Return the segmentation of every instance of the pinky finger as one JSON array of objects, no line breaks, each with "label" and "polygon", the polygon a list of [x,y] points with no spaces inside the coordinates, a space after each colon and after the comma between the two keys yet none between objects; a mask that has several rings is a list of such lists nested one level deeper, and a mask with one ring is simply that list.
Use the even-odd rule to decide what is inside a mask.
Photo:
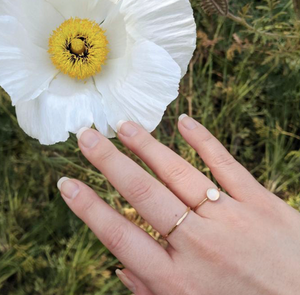
[{"label": "pinky finger", "polygon": [[138,277],[133,274],[130,270],[126,269],[121,270],[117,269],[116,274],[120,280],[130,291],[134,293],[134,295],[154,295]]}]

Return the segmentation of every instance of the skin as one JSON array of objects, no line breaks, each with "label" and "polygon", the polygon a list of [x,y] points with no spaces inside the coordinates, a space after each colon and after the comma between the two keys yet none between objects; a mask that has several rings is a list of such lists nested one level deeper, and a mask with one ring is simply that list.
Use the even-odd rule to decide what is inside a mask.
[{"label": "skin", "polygon": [[[229,195],[223,192],[217,202],[208,201],[195,212],[191,212],[183,222],[168,238],[169,246],[165,250],[147,234],[122,216],[97,196],[93,190],[78,180],[63,179],[59,185],[63,198],[72,211],[85,222],[102,242],[127,268],[117,275],[135,295],[293,295],[299,294],[300,282],[298,275],[300,271],[300,214],[260,185],[243,166],[239,164],[207,129],[191,118],[183,116],[178,124],[179,131],[187,142],[194,148],[209,168],[220,185]],[[148,222],[163,235],[167,234],[186,211],[187,206],[193,208],[205,198],[207,189],[217,187],[208,178],[168,148],[157,141],[136,123],[126,122],[121,125],[118,134],[119,139],[148,165],[166,186],[151,176],[139,166],[126,156],[118,151],[114,145],[97,131],[90,129],[80,132],[79,147],[86,158],[107,177],[110,182],[139,213]]]}]

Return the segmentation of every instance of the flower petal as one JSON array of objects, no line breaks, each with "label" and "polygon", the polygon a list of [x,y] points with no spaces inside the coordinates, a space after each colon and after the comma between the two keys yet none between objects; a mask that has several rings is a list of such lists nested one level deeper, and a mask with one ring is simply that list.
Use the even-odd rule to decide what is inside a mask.
[{"label": "flower petal", "polygon": [[194,20],[192,8],[189,0],[123,0],[121,11],[125,17],[126,29],[137,41],[141,36],[163,47],[181,67],[182,75],[183,77],[186,72],[187,68],[196,46],[196,25]]},{"label": "flower petal", "polygon": [[101,96],[95,87],[92,78],[86,81],[82,81],[71,79],[66,75],[60,74],[52,82],[48,90],[44,92],[36,99],[31,101],[16,104],[16,111],[18,120],[21,127],[28,135],[39,140],[41,144],[48,145],[67,140],[69,136],[69,132],[76,133],[83,127],[91,127],[94,122],[99,131],[108,137],[112,137],[114,133],[107,123],[101,102]]},{"label": "flower petal", "polygon": [[10,16],[0,16],[0,69],[0,84],[9,94],[14,104],[20,101],[30,100],[39,96],[44,90],[48,88],[49,84],[53,78],[58,72],[52,64],[47,51],[33,44],[30,40],[27,33],[22,26],[16,19]]},{"label": "flower petal", "polygon": [[124,19],[124,16],[120,12],[120,6],[121,2],[119,2],[110,12],[105,19],[105,20],[101,26],[106,32],[105,34],[107,37],[109,43],[109,47],[110,53],[109,51],[108,59],[113,59],[121,57],[125,55],[127,46],[128,36]]},{"label": "flower petal", "polygon": [[100,74],[95,77],[96,86],[103,97],[104,110],[108,121],[111,127],[116,131],[117,127],[117,123],[121,120],[130,120],[138,123],[150,132],[154,130],[161,120],[167,105],[177,98],[181,71],[178,65],[165,50],[152,42],[145,40],[136,43],[126,56],[122,58],[109,61]]},{"label": "flower petal", "polygon": [[108,0],[51,0],[46,0],[50,3],[63,15],[66,20],[72,17],[87,18],[91,20],[95,20],[99,24],[103,22],[109,13],[112,8],[116,7],[114,1]]},{"label": "flower petal", "polygon": [[16,18],[18,21],[28,33],[28,38],[35,44],[47,50],[48,48],[48,41],[52,31],[56,29],[64,20],[61,14],[50,4],[44,0],[1,0],[0,7],[0,15],[8,15]]}]

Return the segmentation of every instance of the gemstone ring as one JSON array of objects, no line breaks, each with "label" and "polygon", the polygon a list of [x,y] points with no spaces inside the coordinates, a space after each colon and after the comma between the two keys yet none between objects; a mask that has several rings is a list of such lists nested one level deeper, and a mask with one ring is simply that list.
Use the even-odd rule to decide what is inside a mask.
[{"label": "gemstone ring", "polygon": [[210,201],[215,202],[219,200],[220,198],[220,193],[221,189],[220,189],[211,188],[207,190],[206,194],[206,198],[199,203],[193,210],[194,212],[206,202],[209,200]]}]

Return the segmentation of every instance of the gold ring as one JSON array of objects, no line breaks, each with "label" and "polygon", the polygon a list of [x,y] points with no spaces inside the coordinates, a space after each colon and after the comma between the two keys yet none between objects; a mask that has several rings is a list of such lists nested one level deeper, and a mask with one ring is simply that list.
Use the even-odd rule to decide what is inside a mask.
[{"label": "gold ring", "polygon": [[176,224],[170,231],[167,235],[163,236],[164,239],[167,239],[176,229],[186,218],[190,212],[191,210],[190,206],[189,208],[188,206],[187,209],[183,216],[180,218]]},{"label": "gold ring", "polygon": [[196,211],[196,210],[200,208],[203,204],[209,200],[213,202],[215,202],[219,200],[220,198],[220,193],[221,189],[219,189],[211,188],[207,190],[206,194],[206,198],[199,203],[193,210],[195,213]]}]

